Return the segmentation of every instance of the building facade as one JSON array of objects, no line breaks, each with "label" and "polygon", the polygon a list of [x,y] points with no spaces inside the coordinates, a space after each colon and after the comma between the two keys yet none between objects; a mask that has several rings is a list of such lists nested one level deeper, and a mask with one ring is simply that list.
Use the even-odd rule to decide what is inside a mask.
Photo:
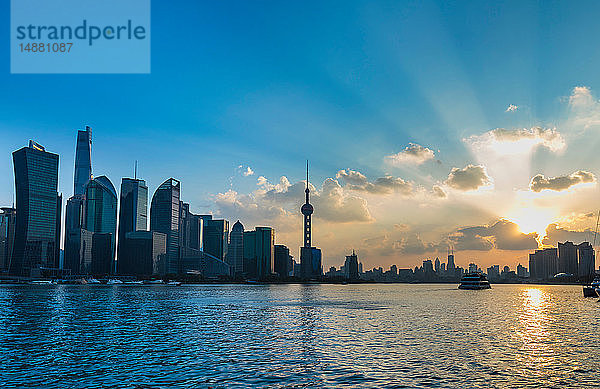
[{"label": "building facade", "polygon": [[59,156],[45,151],[44,147],[30,140],[29,146],[13,152],[16,196],[16,209],[15,234],[12,259],[10,265],[9,272],[14,275],[29,276],[34,269],[59,267],[59,254],[60,241],[56,238],[60,236],[60,224],[58,184],[58,172]]},{"label": "building facade", "polygon": [[270,278],[274,271],[274,258],[275,254],[274,250],[275,234],[273,229],[269,227],[256,227],[255,231],[245,231],[243,234],[244,265],[244,271],[249,278],[264,279]]},{"label": "building facade", "polygon": [[240,221],[238,220],[232,227],[230,235],[229,247],[228,248],[227,263],[232,267],[234,276],[241,276],[244,272],[244,241],[243,237],[244,233],[244,227]]},{"label": "building facade", "polygon": [[202,218],[204,222],[203,235],[203,251],[223,261],[227,262],[229,235],[229,224],[228,220],[207,218],[205,214]]},{"label": "building facade", "polygon": [[148,228],[148,189],[144,180],[133,178],[122,178],[120,194],[119,220],[118,233],[117,262],[124,256],[123,250],[126,243],[126,237],[129,232],[146,231]]},{"label": "building facade", "polygon": [[557,273],[563,273],[570,274],[576,276],[578,275],[578,253],[577,246],[573,244],[573,242],[567,241],[564,243],[558,243],[558,260]]},{"label": "building facade", "polygon": [[[105,176],[101,176],[91,180],[86,187],[84,198],[84,215],[82,228],[93,233],[106,234],[110,234],[111,260],[113,264],[110,268],[114,269],[114,263],[116,247],[117,219],[117,193],[111,181]],[[105,257],[97,261],[106,261]]]},{"label": "building facade", "polygon": [[180,181],[170,178],[161,184],[154,193],[151,204],[150,217],[150,230],[154,232],[159,232],[165,234],[166,239],[165,274],[180,274],[179,257],[179,244],[180,240],[179,231],[180,224],[179,220],[180,210],[180,196],[181,186]]},{"label": "building facade", "polygon": [[0,272],[8,271],[12,259],[14,243],[15,233],[16,213],[16,209],[7,207],[5,208],[0,208]]},{"label": "building facade", "polygon": [[79,130],[77,136],[75,160],[74,185],[74,196],[83,196],[85,192],[85,189],[88,183],[92,178],[91,154],[92,138],[92,131],[90,127],[86,125],[85,130]]},{"label": "building facade", "polygon": [[293,268],[290,268],[291,262],[290,250],[287,246],[283,245],[274,245],[274,272],[281,278],[287,278],[293,270]]},{"label": "building facade", "polygon": [[148,276],[155,275],[163,276],[167,273],[166,262],[167,242],[167,238],[165,234],[159,232],[145,231],[133,231],[126,234],[126,244],[122,246],[122,255],[117,262],[118,273],[122,275]]},{"label": "building facade", "polygon": [[529,264],[530,278],[538,280],[543,280],[551,278],[557,273],[558,265],[558,252],[557,248],[547,248],[545,249],[537,250],[533,253],[529,254]]}]

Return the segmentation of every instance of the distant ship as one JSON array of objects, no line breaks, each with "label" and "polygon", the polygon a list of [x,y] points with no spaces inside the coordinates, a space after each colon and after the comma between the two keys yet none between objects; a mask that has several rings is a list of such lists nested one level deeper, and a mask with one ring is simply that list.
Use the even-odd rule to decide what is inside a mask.
[{"label": "distant ship", "polygon": [[461,282],[458,288],[461,289],[473,290],[490,289],[491,286],[485,275],[482,273],[477,272],[475,273],[467,273],[461,278]]}]

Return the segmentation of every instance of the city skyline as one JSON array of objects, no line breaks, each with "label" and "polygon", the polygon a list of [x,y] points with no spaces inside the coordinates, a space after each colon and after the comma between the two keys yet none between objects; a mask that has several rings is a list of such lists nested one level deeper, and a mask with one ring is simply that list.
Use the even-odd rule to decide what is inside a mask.
[{"label": "city skyline", "polygon": [[[337,266],[354,247],[367,267],[396,265],[407,268],[443,253],[451,242],[462,264],[477,260],[482,266],[524,263],[548,231],[546,243],[591,241],[600,194],[597,181],[600,158],[592,151],[598,136],[600,76],[596,70],[595,37],[598,29],[587,7],[575,3],[541,10],[521,3],[479,7],[428,3],[419,8],[356,2],[342,10],[331,4],[323,6],[332,16],[327,25],[319,21],[317,7],[278,4],[263,13],[244,5],[231,10],[223,5],[190,5],[188,14],[157,19],[153,26],[153,62],[151,75],[0,75],[0,80],[13,94],[0,99],[0,150],[5,162],[0,165],[0,206],[11,206],[15,195],[10,153],[32,138],[60,157],[59,189],[65,201],[72,196],[74,156],[73,131],[88,125],[94,129],[94,176],[107,175],[116,186],[122,177],[133,177],[135,160],[139,160],[139,174],[151,194],[168,177],[178,178],[192,210],[252,226],[273,225],[279,242],[296,251],[302,228],[295,201],[303,193],[303,172],[298,168],[307,158],[312,161],[314,220],[313,239],[323,251],[323,267]],[[186,51],[184,43],[170,39],[171,34],[186,32],[199,39],[199,52]],[[155,3],[152,14],[173,15],[174,10]],[[567,14],[580,20],[579,30],[558,16]],[[279,22],[292,12],[298,17],[285,27]],[[35,90],[52,91],[54,98],[39,93]],[[553,41],[551,48],[539,42]],[[465,16],[473,23],[464,27]]]}]

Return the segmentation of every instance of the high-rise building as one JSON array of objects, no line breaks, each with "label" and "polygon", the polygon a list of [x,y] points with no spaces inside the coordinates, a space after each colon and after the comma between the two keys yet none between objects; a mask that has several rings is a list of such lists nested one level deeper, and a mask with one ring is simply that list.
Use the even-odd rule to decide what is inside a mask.
[{"label": "high-rise building", "polygon": [[61,233],[56,229],[60,224],[58,210],[59,197],[58,190],[58,172],[59,156],[45,151],[44,147],[30,140],[29,146],[13,152],[16,195],[16,209],[15,236],[12,259],[9,270],[10,274],[30,276],[33,271],[39,271],[45,268],[57,269],[59,265],[58,249],[60,242],[56,239]]},{"label": "high-rise building", "polygon": [[289,277],[291,271],[290,266],[290,259],[289,248],[284,245],[274,245],[274,270],[280,278],[285,278]]},{"label": "high-rise building", "polygon": [[92,131],[90,127],[86,125],[85,130],[78,130],[75,160],[74,185],[74,196],[80,196],[84,195],[86,186],[92,178],[91,155],[92,135]]},{"label": "high-rise building", "polygon": [[123,254],[124,246],[126,243],[126,237],[129,232],[144,231],[148,230],[148,189],[144,180],[133,178],[122,178],[121,184],[118,235],[117,260],[117,265]]},{"label": "high-rise building", "polygon": [[440,261],[438,257],[436,257],[434,264],[434,268],[436,273],[440,273],[441,269]]},{"label": "high-rise building", "polygon": [[[352,280],[359,280],[359,265],[358,258],[354,250],[353,250],[352,254],[346,257],[344,265],[345,274],[345,278]],[[394,273],[397,274],[397,267]]]},{"label": "high-rise building", "polygon": [[167,274],[166,263],[165,259],[167,247],[167,239],[165,234],[159,232],[145,231],[136,231],[128,232],[126,236],[127,244],[122,247],[122,255],[117,262],[119,274],[140,276],[161,275]]},{"label": "high-rise building", "polygon": [[15,234],[16,213],[16,209],[7,207],[5,208],[0,208],[0,272],[8,271],[12,258]]},{"label": "high-rise building", "polygon": [[577,248],[579,260],[578,265],[578,275],[580,279],[590,281],[594,278],[595,274],[595,255],[594,250],[592,246],[589,242],[584,242],[576,246]]},{"label": "high-rise building", "polygon": [[154,232],[160,232],[166,235],[167,245],[165,263],[166,274],[176,274],[180,273],[179,258],[180,258],[179,251],[179,222],[180,192],[181,188],[180,181],[170,178],[161,184],[154,193],[151,204],[150,217],[150,230]]},{"label": "high-rise building", "polygon": [[180,202],[180,216],[179,220],[180,226],[179,228],[180,232],[180,253],[182,257],[197,256],[203,249],[203,245],[204,225],[202,216],[194,214],[190,211],[190,207],[188,203]]},{"label": "high-rise building", "polygon": [[[111,256],[110,254],[111,269],[114,269],[114,263],[116,244],[117,220],[117,193],[111,181],[105,176],[101,176],[91,180],[86,187],[84,198],[84,210],[83,229],[94,233],[107,234],[111,234],[110,238]],[[102,258],[97,258],[97,260],[103,263],[108,260],[105,256],[105,252],[102,250]],[[105,265],[98,265],[101,267]]]},{"label": "high-rise building", "polygon": [[570,274],[576,276],[578,275],[578,269],[577,246],[572,243],[574,242],[567,241],[564,243],[558,243],[558,265],[557,272]]},{"label": "high-rise building", "polygon": [[86,126],[86,130],[78,130],[75,154],[74,187],[73,196],[68,199],[66,205],[65,225],[64,248],[64,260],[63,267],[70,270],[72,274],[79,274],[81,271],[82,253],[87,253],[91,256],[91,248],[88,250],[82,250],[81,243],[85,241],[86,234],[82,235],[82,231],[84,220],[84,203],[85,191],[87,184],[92,180],[91,153],[91,128]]},{"label": "high-rise building", "polygon": [[[234,276],[240,276],[244,271],[243,265],[244,257],[244,241],[243,237],[244,233],[244,227],[240,221],[238,220],[233,226],[231,230],[230,237],[227,259],[227,263],[233,268]],[[288,254],[289,256],[289,249]]]},{"label": "high-rise building", "polygon": [[207,218],[205,214],[202,217],[204,223],[203,232],[203,251],[223,261],[227,262],[228,250],[229,224],[228,220]]},{"label": "high-rise building", "polygon": [[520,264],[517,267],[517,276],[521,278],[525,278],[529,277],[529,274],[526,268]]},{"label": "high-rise building", "polygon": [[246,231],[243,233],[244,267],[244,271],[249,278],[265,279],[271,276],[274,270],[274,245],[275,237],[274,230],[269,227],[256,227],[255,231]]},{"label": "high-rise building", "polygon": [[557,274],[558,262],[558,253],[557,248],[547,248],[545,249],[537,250],[533,253],[529,253],[529,264],[530,278],[540,280],[548,279]]},{"label": "high-rise building", "polygon": [[309,166],[307,160],[306,183],[305,193],[306,197],[305,203],[301,208],[301,212],[304,216],[303,231],[304,245],[300,250],[300,255],[301,277],[305,279],[314,279],[319,278],[323,275],[322,266],[322,261],[321,250],[312,246],[311,236],[312,232],[312,227],[311,220],[314,209],[309,200],[310,189],[309,188]]}]

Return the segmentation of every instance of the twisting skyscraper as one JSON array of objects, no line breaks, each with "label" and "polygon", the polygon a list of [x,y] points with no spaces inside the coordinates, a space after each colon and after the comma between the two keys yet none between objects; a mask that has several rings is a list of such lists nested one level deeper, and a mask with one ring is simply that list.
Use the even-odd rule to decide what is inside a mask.
[{"label": "twisting skyscraper", "polygon": [[321,250],[315,247],[312,247],[312,227],[311,220],[314,209],[309,200],[310,189],[309,188],[309,166],[307,160],[306,175],[306,187],[305,191],[306,197],[306,202],[301,208],[301,212],[304,217],[303,229],[304,245],[301,249],[300,257],[301,267],[301,277],[305,279],[315,279],[322,276],[322,265]]}]

